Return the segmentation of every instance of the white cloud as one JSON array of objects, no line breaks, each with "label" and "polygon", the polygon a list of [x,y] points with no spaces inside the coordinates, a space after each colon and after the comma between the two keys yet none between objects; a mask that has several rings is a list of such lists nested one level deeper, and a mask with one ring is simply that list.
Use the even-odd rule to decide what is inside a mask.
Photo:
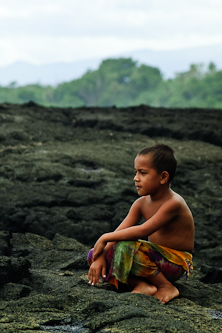
[{"label": "white cloud", "polygon": [[140,48],[165,49],[179,48],[217,43],[222,43],[222,2],[218,0],[189,0],[182,2],[174,0],[96,0],[92,1],[86,0],[9,0],[0,6],[0,66],[18,59],[39,63],[55,61],[72,61],[88,57],[102,57],[126,51]]}]

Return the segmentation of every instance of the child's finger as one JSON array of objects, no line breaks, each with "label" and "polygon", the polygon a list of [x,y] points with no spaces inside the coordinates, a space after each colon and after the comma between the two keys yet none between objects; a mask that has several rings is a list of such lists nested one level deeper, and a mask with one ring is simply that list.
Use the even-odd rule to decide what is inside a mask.
[{"label": "child's finger", "polygon": [[88,275],[89,283],[91,283],[93,278],[92,271],[91,267],[88,272]]},{"label": "child's finger", "polygon": [[89,276],[89,282],[91,285],[95,285],[97,282],[97,270],[95,269],[91,269],[91,274]]},{"label": "child's finger", "polygon": [[102,277],[105,278],[106,276],[106,266],[104,265],[102,269]]},{"label": "child's finger", "polygon": [[100,270],[96,269],[98,270],[95,270],[94,281],[94,285],[97,284],[99,284],[100,274]]}]

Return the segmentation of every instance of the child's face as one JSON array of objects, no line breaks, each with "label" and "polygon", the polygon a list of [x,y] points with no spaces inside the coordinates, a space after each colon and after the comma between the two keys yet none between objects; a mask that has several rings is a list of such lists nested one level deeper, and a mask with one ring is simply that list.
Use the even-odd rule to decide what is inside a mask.
[{"label": "child's face", "polygon": [[138,155],[135,159],[134,163],[136,174],[134,178],[134,179],[138,194],[141,196],[154,194],[159,190],[161,185],[160,180],[161,182],[161,176],[153,166],[152,163],[152,156],[151,154],[147,154],[145,155]]}]

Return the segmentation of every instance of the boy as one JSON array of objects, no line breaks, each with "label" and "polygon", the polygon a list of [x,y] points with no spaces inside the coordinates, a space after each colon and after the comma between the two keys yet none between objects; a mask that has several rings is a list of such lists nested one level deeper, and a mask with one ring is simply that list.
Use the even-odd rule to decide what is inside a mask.
[{"label": "boy", "polygon": [[[98,284],[101,273],[103,278],[118,287],[118,282],[126,283],[132,288],[132,292],[155,296],[164,304],[168,302],[179,295],[179,291],[172,283],[180,278],[185,271],[189,274],[192,268],[192,253],[194,246],[194,223],[192,215],[184,199],[170,188],[170,184],[175,174],[177,162],[172,149],[163,143],[150,147],[145,148],[135,157],[135,185],[140,198],[135,201],[131,207],[127,216],[115,231],[102,235],[95,244],[94,248],[89,252],[88,261],[91,266],[88,273],[89,283],[93,285]],[[144,224],[138,224],[142,216],[145,220]],[[111,267],[107,270],[107,264]],[[149,237],[149,241],[144,240]]]}]

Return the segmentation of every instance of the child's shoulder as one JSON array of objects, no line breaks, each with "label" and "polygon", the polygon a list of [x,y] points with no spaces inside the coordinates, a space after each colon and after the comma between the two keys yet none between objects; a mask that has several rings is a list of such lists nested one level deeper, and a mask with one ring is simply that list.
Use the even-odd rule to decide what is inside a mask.
[{"label": "child's shoulder", "polygon": [[172,192],[172,197],[168,200],[170,200],[176,204],[181,205],[186,205],[186,201],[185,200],[182,196],[177,193],[173,191]]},{"label": "child's shoulder", "polygon": [[186,212],[190,211],[188,206],[185,200],[182,196],[177,193],[172,191],[172,196],[164,203],[166,207],[169,211],[172,211],[176,212],[180,214],[184,214]]},{"label": "child's shoulder", "polygon": [[142,196],[138,198],[137,198],[133,203],[131,207],[132,208],[139,209],[139,210],[144,207],[144,206],[148,204],[149,199],[148,196]]},{"label": "child's shoulder", "polygon": [[157,207],[164,207],[170,209],[179,209],[183,207],[186,207],[187,205],[183,197],[177,193],[171,190],[166,197],[159,198],[159,200],[156,200],[155,203],[152,201],[150,195],[142,196],[137,199],[136,200],[133,205],[138,208],[141,209],[147,207],[147,208],[150,207],[154,206]]},{"label": "child's shoulder", "polygon": [[142,196],[137,199],[136,199],[134,203],[138,205],[141,205],[149,203],[150,199],[150,195],[145,195],[147,196]]}]

